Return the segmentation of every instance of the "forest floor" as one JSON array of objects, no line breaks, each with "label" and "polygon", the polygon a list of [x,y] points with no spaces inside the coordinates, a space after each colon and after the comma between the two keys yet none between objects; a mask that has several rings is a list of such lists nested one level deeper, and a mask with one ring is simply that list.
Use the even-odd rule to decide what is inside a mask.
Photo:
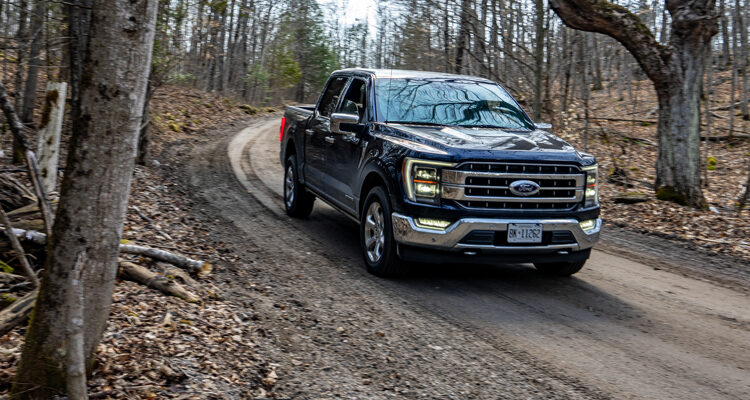
[{"label": "forest floor", "polygon": [[[618,94],[616,81],[605,85],[605,89],[591,92],[589,134],[584,137],[585,128],[584,107],[580,101],[568,105],[569,112],[555,118],[555,132],[580,150],[584,150],[595,155],[600,163],[601,186],[600,191],[603,218],[606,224],[649,235],[653,235],[678,241],[713,252],[750,259],[750,209],[747,205],[742,215],[737,215],[739,200],[744,193],[750,167],[750,138],[741,139],[701,142],[701,157],[703,161],[704,193],[710,209],[703,211],[656,199],[653,189],[658,140],[656,135],[657,103],[653,86],[648,80],[632,82],[631,90]],[[727,136],[729,132],[729,110],[724,109],[730,104],[730,84],[729,73],[720,73],[714,78],[717,83],[710,107],[713,111],[710,136]],[[750,121],[744,120],[735,105],[734,134],[750,135]],[[624,194],[646,194],[649,200],[643,203],[631,204],[616,203],[615,198]],[[705,125],[701,134],[707,134]],[[706,123],[705,114],[701,120]]]},{"label": "forest floor", "polygon": [[[235,201],[231,190],[200,193],[201,180],[214,178],[219,186],[232,184],[224,167],[215,163],[214,145],[273,109],[257,109],[192,89],[169,85],[158,90],[153,100],[153,159],[136,170],[123,238],[134,243],[167,249],[215,264],[215,273],[188,284],[202,297],[202,302],[192,304],[157,293],[131,282],[118,281],[110,320],[97,356],[97,367],[90,381],[90,392],[113,398],[227,398],[373,397],[415,397],[442,392],[444,398],[480,398],[491,392],[505,398],[608,398],[608,394],[587,387],[573,376],[555,373],[512,345],[482,361],[471,357],[491,351],[468,331],[446,325],[442,320],[415,315],[416,310],[400,307],[401,300],[366,299],[367,289],[354,287],[339,293],[313,291],[318,279],[338,280],[350,272],[323,272],[327,263],[341,261],[335,256],[306,247],[304,235],[285,228],[282,238],[268,230],[264,207],[249,206],[246,224],[258,224],[252,234],[230,231],[231,217],[218,215],[212,204]],[[750,259],[750,211],[737,218],[735,204],[745,182],[750,140],[709,143],[709,154],[718,161],[709,174],[709,187],[705,192],[713,211],[698,211],[654,199],[649,184],[653,179],[656,150],[655,125],[605,122],[592,125],[586,148],[600,159],[602,175],[623,168],[633,189],[603,181],[601,192],[604,220],[612,227],[665,238],[679,245],[709,256],[718,252],[742,262]],[[633,101],[611,102],[604,91],[595,94],[590,106],[597,117],[655,120],[649,82],[635,85]],[[0,396],[7,391],[18,361],[24,329],[20,328],[0,338]],[[561,136],[583,149],[582,122],[573,114],[560,125]],[[652,197],[648,202],[631,205],[615,204],[612,197],[622,192],[640,191]],[[293,273],[292,263],[322,274],[325,278],[306,272]],[[367,310],[347,310],[349,299],[354,299]],[[165,266],[134,260],[166,274]],[[455,339],[472,351],[445,346]],[[269,250],[269,246],[292,247],[284,254]],[[431,339],[421,335],[434,329],[444,332]],[[268,276],[268,267],[290,271]],[[642,111],[623,118],[625,107]],[[7,135],[0,137],[3,149],[9,148]],[[412,321],[410,325],[392,325],[394,320]],[[165,364],[177,375],[163,373]],[[459,379],[442,379],[458,372]],[[297,284],[311,289],[299,293]],[[436,351],[425,355],[424,348]]]}]

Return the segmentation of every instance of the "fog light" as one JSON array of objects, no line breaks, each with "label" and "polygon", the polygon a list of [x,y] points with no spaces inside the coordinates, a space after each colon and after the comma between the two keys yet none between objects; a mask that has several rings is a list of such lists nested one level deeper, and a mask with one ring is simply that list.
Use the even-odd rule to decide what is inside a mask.
[{"label": "fog light", "polygon": [[594,219],[589,219],[591,220],[587,220],[579,222],[579,225],[584,232],[587,232],[595,228],[596,226],[597,221]]},{"label": "fog light", "polygon": [[443,230],[448,227],[452,223],[449,221],[436,219],[426,218],[417,218],[416,221],[416,225],[423,228],[434,229],[438,229]]}]

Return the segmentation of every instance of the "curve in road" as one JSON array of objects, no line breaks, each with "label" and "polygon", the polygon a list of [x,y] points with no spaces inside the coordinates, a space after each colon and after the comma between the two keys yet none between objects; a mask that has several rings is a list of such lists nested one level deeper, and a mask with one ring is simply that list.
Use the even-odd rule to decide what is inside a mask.
[{"label": "curve in road", "polygon": [[[712,398],[750,399],[750,299],[746,291],[732,290],[705,279],[697,279],[610,253],[595,250],[583,271],[570,279],[552,279],[539,276],[529,265],[484,266],[458,265],[423,267],[415,276],[388,283],[389,288],[404,299],[419,304],[423,311],[435,315],[499,349],[523,352],[540,361],[551,369],[576,378],[584,384],[617,398],[703,399]],[[234,174],[246,190],[274,214],[284,219],[281,197],[283,171],[278,160],[278,120],[268,120],[240,131],[228,144],[228,155]],[[356,224],[321,202],[317,202],[310,221],[288,220],[313,240],[319,241],[342,260],[361,269]]]}]

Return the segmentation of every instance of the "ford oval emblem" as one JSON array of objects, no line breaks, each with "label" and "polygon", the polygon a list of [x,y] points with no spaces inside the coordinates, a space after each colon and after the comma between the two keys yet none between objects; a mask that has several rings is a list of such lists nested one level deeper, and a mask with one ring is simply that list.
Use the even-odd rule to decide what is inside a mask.
[{"label": "ford oval emblem", "polygon": [[540,192],[540,185],[532,181],[526,180],[519,180],[513,182],[509,185],[509,189],[511,193],[517,196],[532,196]]}]

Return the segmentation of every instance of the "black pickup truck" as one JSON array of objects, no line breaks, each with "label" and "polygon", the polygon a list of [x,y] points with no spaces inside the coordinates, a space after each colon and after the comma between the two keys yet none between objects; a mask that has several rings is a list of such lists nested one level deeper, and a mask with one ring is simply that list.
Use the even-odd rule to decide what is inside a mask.
[{"label": "black pickup truck", "polygon": [[593,156],[580,152],[561,139],[544,130],[550,127],[534,123],[510,94],[501,85],[482,78],[441,73],[395,70],[345,69],[333,73],[316,105],[287,107],[281,122],[281,143],[280,160],[285,170],[283,199],[289,216],[304,218],[310,215],[317,197],[359,222],[362,252],[368,271],[381,276],[394,276],[404,271],[407,262],[436,263],[492,263],[531,262],[543,273],[567,277],[582,269],[600,233],[597,166]]}]

